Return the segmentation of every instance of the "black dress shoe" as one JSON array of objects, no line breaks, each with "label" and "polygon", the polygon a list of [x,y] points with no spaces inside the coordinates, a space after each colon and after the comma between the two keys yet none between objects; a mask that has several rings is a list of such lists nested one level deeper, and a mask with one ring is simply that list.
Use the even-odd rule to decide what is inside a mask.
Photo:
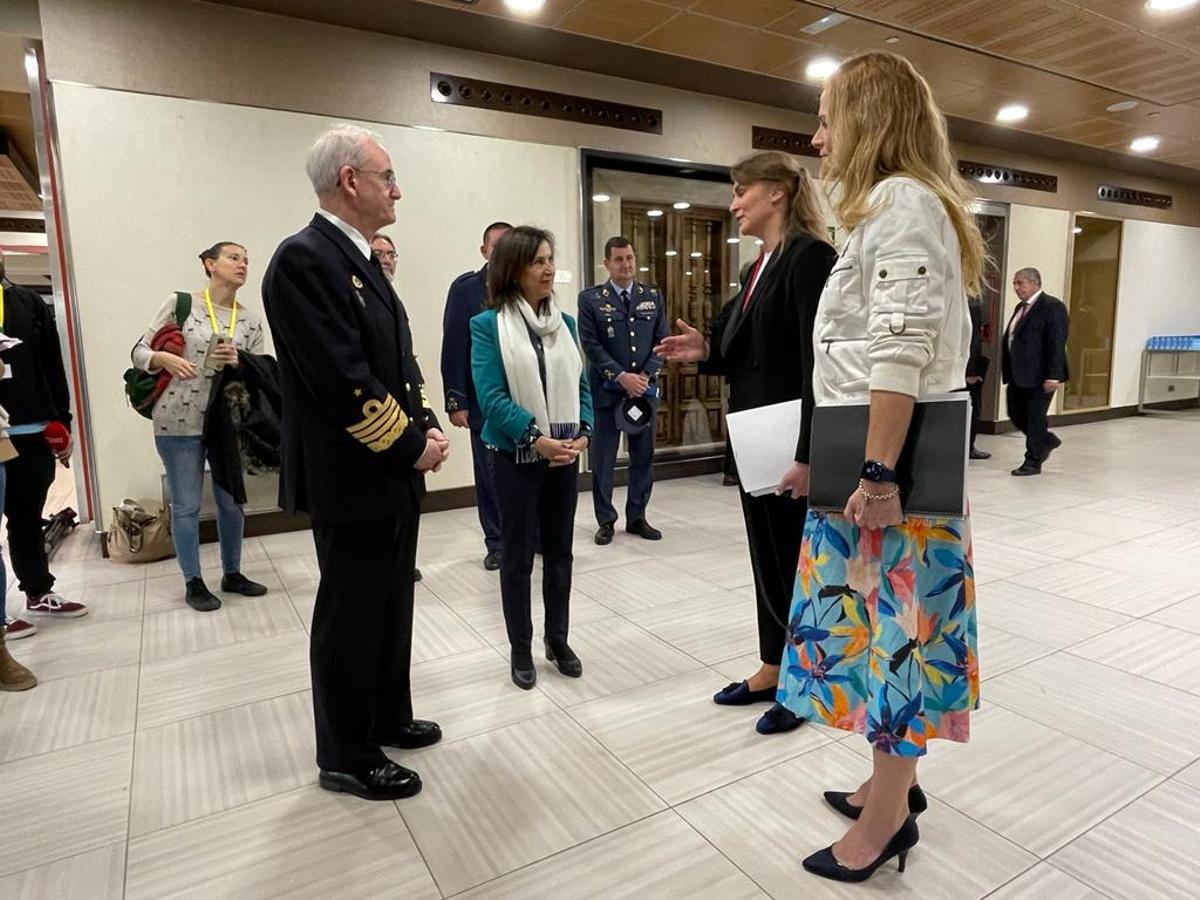
[{"label": "black dress shoe", "polygon": [[545,650],[547,660],[554,663],[560,673],[566,676],[575,678],[582,677],[582,663],[574,652],[565,641],[553,643],[546,641]]},{"label": "black dress shoe", "polygon": [[652,526],[644,519],[639,519],[631,523],[627,523],[625,532],[636,535],[648,540],[656,541],[662,539],[662,532]]},{"label": "black dress shoe", "polygon": [[777,688],[773,686],[769,688],[756,691],[749,690],[747,680],[739,683],[732,683],[716,693],[713,697],[713,702],[719,705],[743,706],[761,702],[774,702],[777,692]]},{"label": "black dress shoe", "polygon": [[840,882],[864,882],[883,864],[894,857],[899,857],[899,872],[904,873],[908,853],[919,841],[919,831],[914,817],[909,816],[885,847],[879,857],[863,869],[849,869],[837,862],[831,846],[815,853],[804,860],[802,864],[805,870],[821,877]]},{"label": "black dress shoe", "polygon": [[363,799],[376,801],[395,800],[410,797],[422,791],[422,781],[417,773],[389,760],[362,776],[322,770],[319,777],[319,785],[327,791],[348,793]]},{"label": "black dress shoe", "polygon": [[1037,475],[1041,473],[1041,465],[1032,463],[1026,461],[1019,467],[1011,471],[1012,476],[1026,476]]},{"label": "black dress shoe", "polygon": [[[823,796],[829,806],[844,816],[851,819],[856,820],[860,817],[863,808],[849,803],[848,798],[852,796],[852,792],[844,792],[826,791]],[[919,785],[913,784],[908,791],[908,811],[915,818],[927,810],[928,804],[926,796]]]},{"label": "black dress shoe", "polygon": [[607,545],[612,542],[614,535],[614,528],[612,524],[602,524],[596,532],[594,536],[594,542],[598,545]]},{"label": "black dress shoe", "polygon": [[969,458],[972,460],[985,460],[991,458],[991,453],[971,447],[969,453]]},{"label": "black dress shoe", "polygon": [[760,717],[756,724],[756,731],[761,734],[766,735],[789,732],[801,726],[806,720],[798,716],[779,703],[775,703],[775,705]]},{"label": "black dress shoe", "polygon": [[442,738],[442,732],[438,724],[432,721],[415,720],[400,727],[397,731],[379,740],[379,745],[403,749],[418,749],[438,743]]},{"label": "black dress shoe", "polygon": [[185,594],[185,601],[192,608],[197,611],[205,612],[218,610],[221,606],[221,600],[211,593],[208,589],[202,578],[194,578],[186,581]]},{"label": "black dress shoe", "polygon": [[242,573],[238,573],[223,575],[220,588],[222,592],[239,594],[245,596],[255,597],[264,595],[268,593],[268,588],[264,585],[252,581],[245,577]]},{"label": "black dress shoe", "polygon": [[490,551],[484,556],[483,565],[486,571],[497,571],[501,566],[501,555],[499,551]]},{"label": "black dress shoe", "polygon": [[1048,459],[1052,452],[1060,447],[1063,441],[1056,435],[1049,432],[1048,437],[1050,444],[1044,452],[1041,460],[1043,463]]},{"label": "black dress shoe", "polygon": [[531,690],[536,685],[537,673],[533,663],[531,650],[527,649],[518,650],[513,648],[510,655],[511,677],[514,684],[524,690]]},{"label": "black dress shoe", "polygon": [[420,582],[423,577],[421,570],[415,567],[414,566],[413,575],[414,582]]}]

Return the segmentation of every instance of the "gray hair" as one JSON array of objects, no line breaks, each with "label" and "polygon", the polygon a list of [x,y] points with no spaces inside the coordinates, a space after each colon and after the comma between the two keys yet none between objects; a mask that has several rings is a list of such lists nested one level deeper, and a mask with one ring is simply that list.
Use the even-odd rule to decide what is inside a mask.
[{"label": "gray hair", "polygon": [[372,141],[383,146],[380,137],[368,129],[348,124],[339,124],[322,133],[313,144],[309,151],[306,162],[306,171],[315,192],[319,197],[334,191],[338,185],[340,168],[348,165],[360,169],[366,162],[367,142]]},{"label": "gray hair", "polygon": [[1021,278],[1032,282],[1040,287],[1042,284],[1042,279],[1039,269],[1032,267],[1025,267],[1020,269],[1015,273],[1014,278]]}]

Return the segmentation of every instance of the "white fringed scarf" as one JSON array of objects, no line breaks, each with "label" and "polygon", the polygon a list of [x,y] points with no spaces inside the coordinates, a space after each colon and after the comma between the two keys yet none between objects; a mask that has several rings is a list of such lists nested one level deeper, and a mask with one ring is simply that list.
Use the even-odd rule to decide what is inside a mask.
[{"label": "white fringed scarf", "polygon": [[[580,379],[583,365],[580,351],[563,319],[561,310],[554,298],[550,296],[542,305],[542,314],[535,313],[528,302],[522,299],[504,305],[497,312],[498,338],[510,395],[516,404],[532,412],[541,433],[556,439],[574,439],[578,434],[580,423]],[[547,383],[543,391],[536,351],[530,338],[531,331],[542,340]],[[541,458],[531,447],[517,450],[517,462],[532,462]]]}]

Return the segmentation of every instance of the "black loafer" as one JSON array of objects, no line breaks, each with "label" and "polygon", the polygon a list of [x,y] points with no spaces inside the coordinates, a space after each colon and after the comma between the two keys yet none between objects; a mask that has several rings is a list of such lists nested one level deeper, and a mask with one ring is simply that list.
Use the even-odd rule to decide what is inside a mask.
[{"label": "black loafer", "polygon": [[223,575],[220,588],[222,592],[239,594],[245,596],[253,597],[262,596],[268,593],[268,588],[264,585],[252,581],[245,577],[241,572]]},{"label": "black loafer", "polygon": [[713,696],[713,702],[719,705],[743,706],[761,702],[774,702],[777,692],[776,687],[755,691],[750,690],[746,680],[739,683],[731,683]]},{"label": "black loafer", "polygon": [[[863,808],[849,803],[848,798],[852,796],[852,792],[825,791],[823,795],[828,805],[847,818],[857,820],[861,815]],[[929,804],[925,795],[919,784],[910,786],[907,797],[909,814],[915,818],[927,810]]]},{"label": "black loafer", "polygon": [[514,684],[523,690],[531,690],[536,685],[537,673],[533,663],[531,651],[527,649],[520,651],[513,649],[511,653],[511,677]]},{"label": "black loafer", "polygon": [[1045,451],[1042,457],[1043,464],[1049,457],[1051,453],[1062,445],[1062,440],[1056,435],[1052,433],[1048,435],[1051,444]]},{"label": "black loafer", "polygon": [[433,721],[415,720],[401,727],[398,731],[379,740],[379,745],[403,749],[417,749],[437,744],[442,738],[442,732],[439,725]]},{"label": "black loafer", "polygon": [[1011,475],[1021,477],[1041,474],[1041,468],[1040,464],[1033,464],[1026,462],[1019,467],[1011,471]]},{"label": "black loafer", "polygon": [[626,532],[632,534],[636,535],[648,540],[656,541],[662,539],[662,532],[652,526],[644,519],[640,519],[626,525]]},{"label": "black loafer", "polygon": [[221,600],[211,593],[202,578],[194,578],[186,581],[185,600],[188,605],[196,611],[205,612],[218,610],[221,606]]},{"label": "black loafer", "polygon": [[388,761],[362,776],[321,770],[318,782],[323,789],[334,792],[348,793],[362,799],[377,801],[396,800],[413,796],[422,790],[422,781],[417,773],[393,762]]},{"label": "black loafer", "polygon": [[560,673],[568,677],[579,678],[582,674],[582,663],[566,642],[554,643],[547,641],[545,645],[546,659],[554,663]]},{"label": "black loafer", "polygon": [[413,574],[414,582],[420,582],[423,577],[421,570],[418,568],[414,567]]},{"label": "black loafer", "polygon": [[781,704],[777,703],[761,716],[756,724],[756,729],[758,733],[765,735],[775,734],[788,732],[801,726],[807,720],[797,716]]},{"label": "black loafer", "polygon": [[611,523],[602,525],[599,527],[594,536],[594,540],[595,544],[603,546],[611,543],[614,536],[614,528]]},{"label": "black loafer", "polygon": [[501,566],[501,555],[499,551],[489,551],[485,556],[483,563],[485,570],[490,571],[497,571]]}]

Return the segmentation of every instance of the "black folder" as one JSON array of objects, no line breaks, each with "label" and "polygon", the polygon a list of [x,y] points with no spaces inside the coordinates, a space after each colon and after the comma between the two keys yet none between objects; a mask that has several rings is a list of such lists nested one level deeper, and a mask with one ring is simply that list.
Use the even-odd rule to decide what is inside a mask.
[{"label": "black folder", "polygon": [[[970,404],[968,393],[956,393],[916,402],[907,438],[896,468],[903,508],[906,513],[943,517],[960,517],[966,514],[966,476],[969,446]],[[819,406],[814,409],[811,433],[809,506],[813,509],[841,513],[850,495],[857,488],[864,459],[868,427],[869,404]]]}]

